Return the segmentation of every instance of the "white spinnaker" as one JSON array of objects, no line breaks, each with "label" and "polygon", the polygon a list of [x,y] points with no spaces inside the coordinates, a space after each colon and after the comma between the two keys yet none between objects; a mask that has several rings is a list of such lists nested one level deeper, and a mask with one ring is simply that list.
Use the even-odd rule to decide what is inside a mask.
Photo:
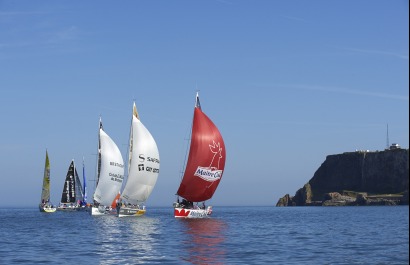
[{"label": "white spinnaker", "polygon": [[100,128],[101,158],[101,166],[98,184],[95,191],[94,195],[94,199],[101,204],[106,206],[110,206],[112,202],[120,190],[122,185],[122,181],[124,176],[124,164],[123,159],[121,153],[119,149],[112,139]]},{"label": "white spinnaker", "polygon": [[129,152],[129,171],[126,183],[121,197],[131,204],[137,204],[146,201],[150,195],[156,183],[159,173],[160,162],[158,149],[155,140],[145,126],[140,121],[140,120],[133,115],[131,128],[130,139],[131,146]]}]

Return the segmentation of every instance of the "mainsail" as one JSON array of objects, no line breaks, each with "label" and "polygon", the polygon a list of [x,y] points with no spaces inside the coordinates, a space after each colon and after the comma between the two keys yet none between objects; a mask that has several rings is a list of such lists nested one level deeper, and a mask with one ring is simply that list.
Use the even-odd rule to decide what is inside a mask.
[{"label": "mainsail", "polygon": [[97,171],[98,175],[97,178],[97,185],[93,197],[95,201],[102,205],[106,206],[110,206],[113,200],[121,188],[124,176],[124,164],[122,156],[120,150],[114,142],[103,129],[102,123],[100,118],[99,140],[98,153],[99,151],[98,167]]},{"label": "mainsail", "polygon": [[160,162],[158,149],[155,141],[151,134],[139,119],[139,116],[134,101],[130,133],[129,151],[128,172],[127,180],[122,193],[121,198],[127,202],[133,204],[138,204],[146,201],[150,195],[156,183],[159,173]]},{"label": "mainsail", "polygon": [[181,183],[177,192],[178,195],[192,202],[199,202],[211,199],[222,177],[225,165],[225,161],[226,155],[224,141],[218,129],[208,116],[201,110],[198,93],[197,92],[191,135],[190,148],[187,163]]},{"label": "mainsail", "polygon": [[75,198],[77,203],[80,205],[81,205],[82,199],[83,201],[84,195],[83,188],[78,174],[76,168],[74,164],[75,180],[75,184],[76,194]]},{"label": "mainsail", "polygon": [[83,195],[81,203],[81,205],[85,206],[86,204],[87,206],[87,192],[86,177],[85,172],[84,157],[83,159],[83,166],[82,170],[83,174],[83,192],[82,196]]},{"label": "mainsail", "polygon": [[68,169],[65,180],[61,198],[61,204],[75,204],[79,201],[82,200],[83,195],[82,186],[76,169],[75,166],[74,160],[72,160]]},{"label": "mainsail", "polygon": [[44,172],[43,183],[40,203],[48,203],[50,200],[50,163],[48,155],[48,151],[46,149],[46,155]]}]

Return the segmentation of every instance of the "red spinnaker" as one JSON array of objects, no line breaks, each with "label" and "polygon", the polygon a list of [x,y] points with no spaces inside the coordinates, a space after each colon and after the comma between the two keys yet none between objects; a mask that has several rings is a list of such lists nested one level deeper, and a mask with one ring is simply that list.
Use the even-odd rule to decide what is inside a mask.
[{"label": "red spinnaker", "polygon": [[199,107],[195,106],[190,149],[187,164],[183,178],[177,193],[180,196],[192,202],[200,202],[210,199],[213,195],[222,177],[225,165],[225,161],[226,155],[224,141],[218,129],[215,125],[202,111]]}]

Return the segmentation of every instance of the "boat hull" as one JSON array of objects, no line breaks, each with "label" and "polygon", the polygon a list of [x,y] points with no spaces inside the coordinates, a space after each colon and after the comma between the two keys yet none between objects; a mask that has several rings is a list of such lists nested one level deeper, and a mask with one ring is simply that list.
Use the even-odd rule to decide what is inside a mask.
[{"label": "boat hull", "polygon": [[56,208],[51,206],[41,206],[40,204],[39,208],[40,212],[51,213],[56,212]]},{"label": "boat hull", "polygon": [[116,213],[115,210],[116,209],[107,208],[103,206],[98,207],[92,206],[94,207],[90,207],[90,214],[94,216],[98,216],[114,214]]},{"label": "boat hull", "polygon": [[206,209],[202,209],[196,208],[198,209],[191,208],[187,208],[175,207],[174,210],[174,214],[175,218],[207,218],[211,215],[212,211],[212,207],[210,206],[209,205]]},{"label": "boat hull", "polygon": [[81,206],[77,208],[77,211],[83,211],[87,212],[90,211],[90,207],[88,206]]},{"label": "boat hull", "polygon": [[86,211],[86,208],[85,207],[69,206],[61,206],[57,207],[57,210],[60,211],[70,212],[77,211]]},{"label": "boat hull", "polygon": [[143,209],[131,207],[120,207],[118,211],[118,217],[127,217],[131,216],[138,217],[143,215],[146,213],[145,206]]}]

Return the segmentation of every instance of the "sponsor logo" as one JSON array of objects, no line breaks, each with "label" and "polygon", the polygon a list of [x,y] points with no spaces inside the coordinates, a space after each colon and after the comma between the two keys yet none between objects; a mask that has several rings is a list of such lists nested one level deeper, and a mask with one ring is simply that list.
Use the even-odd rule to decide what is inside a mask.
[{"label": "sponsor logo", "polygon": [[221,170],[214,170],[207,168],[202,167],[198,167],[194,175],[199,177],[207,181],[215,181],[221,178],[223,171]]},{"label": "sponsor logo", "polygon": [[[69,180],[66,181],[65,186],[65,192],[64,192],[66,196],[65,195],[67,204],[68,203],[72,201],[72,198],[76,197],[75,196],[74,175],[69,175],[68,178]],[[70,168],[72,168],[71,165]]]},{"label": "sponsor logo", "polygon": [[143,171],[155,173],[159,173],[159,168],[151,167],[152,166],[147,166],[143,163],[146,162],[147,162],[159,164],[160,162],[160,160],[156,158],[149,157],[145,157],[144,154],[139,154],[140,165],[139,163],[138,165],[138,169],[139,171]]},{"label": "sponsor logo", "polygon": [[124,176],[120,174],[110,173],[109,172],[109,176],[110,176],[112,181],[116,181],[117,182],[122,183],[123,181]]},{"label": "sponsor logo", "polygon": [[159,164],[160,163],[159,159],[155,158],[147,157],[147,161],[149,162],[158,163]]},{"label": "sponsor logo", "polygon": [[213,145],[209,144],[210,150],[213,155],[212,159],[209,166],[207,167],[198,166],[197,170],[195,171],[194,175],[199,177],[207,181],[212,182],[220,179],[222,176],[223,171],[219,169],[220,160],[222,157],[222,149],[219,142],[217,143],[213,140]]},{"label": "sponsor logo", "polygon": [[139,171],[143,171],[155,173],[159,173],[159,169],[158,168],[148,167],[149,166],[145,167],[144,164],[140,164],[139,163],[138,168]]},{"label": "sponsor logo", "polygon": [[144,154],[139,154],[140,163],[141,162],[145,162],[145,161],[159,164],[160,162],[160,160],[156,158],[150,157],[149,156],[147,157],[144,156]]},{"label": "sponsor logo", "polygon": [[139,210],[131,209],[120,209],[120,213],[125,214],[136,214],[138,211]]},{"label": "sponsor logo", "polygon": [[124,167],[124,165],[116,162],[110,162],[110,166],[114,166],[122,168]]},{"label": "sponsor logo", "polygon": [[206,212],[202,210],[203,211],[192,211],[189,213],[189,217],[196,217],[196,218],[200,217],[204,217],[206,216]]}]

